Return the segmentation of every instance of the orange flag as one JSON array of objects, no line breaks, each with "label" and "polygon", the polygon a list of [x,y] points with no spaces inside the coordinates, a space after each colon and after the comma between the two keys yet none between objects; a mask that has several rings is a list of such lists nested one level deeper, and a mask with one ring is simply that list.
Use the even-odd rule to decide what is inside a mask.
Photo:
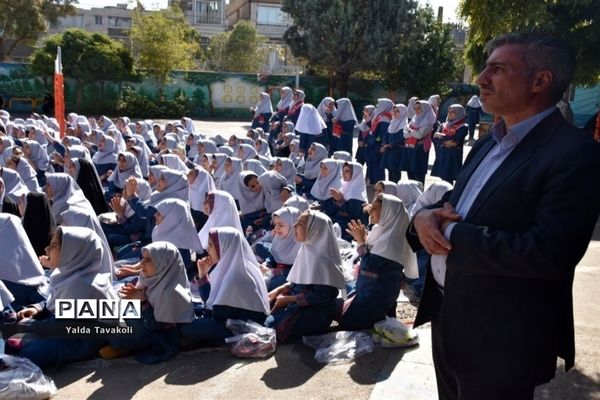
[{"label": "orange flag", "polygon": [[64,79],[62,71],[61,49],[60,46],[57,49],[57,56],[55,60],[54,88],[55,113],[55,117],[59,125],[60,129],[60,137],[63,138],[65,134],[65,114],[64,91]]}]

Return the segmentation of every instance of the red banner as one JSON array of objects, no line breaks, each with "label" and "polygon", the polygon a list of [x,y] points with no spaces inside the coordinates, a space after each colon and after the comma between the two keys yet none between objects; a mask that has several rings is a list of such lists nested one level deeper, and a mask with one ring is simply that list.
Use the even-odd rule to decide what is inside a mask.
[{"label": "red banner", "polygon": [[59,73],[55,73],[54,78],[54,88],[55,110],[55,117],[59,125],[60,129],[60,137],[63,138],[65,134],[65,115],[64,92],[64,79],[63,75]]}]

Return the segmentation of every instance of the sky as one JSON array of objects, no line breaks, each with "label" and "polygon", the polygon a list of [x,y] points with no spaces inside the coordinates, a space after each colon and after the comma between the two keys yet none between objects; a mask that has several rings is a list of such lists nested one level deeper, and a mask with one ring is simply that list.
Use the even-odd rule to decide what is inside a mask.
[{"label": "sky", "polygon": [[[422,4],[430,4],[436,13],[439,6],[444,6],[444,15],[443,22],[452,22],[456,21],[456,10],[459,0],[418,0]],[[78,5],[79,7],[88,9],[94,7],[114,6],[118,3],[128,3],[128,0],[79,0]],[[166,8],[168,0],[141,0],[142,4],[148,9]],[[129,0],[129,2],[132,6],[135,5],[135,0]]]}]

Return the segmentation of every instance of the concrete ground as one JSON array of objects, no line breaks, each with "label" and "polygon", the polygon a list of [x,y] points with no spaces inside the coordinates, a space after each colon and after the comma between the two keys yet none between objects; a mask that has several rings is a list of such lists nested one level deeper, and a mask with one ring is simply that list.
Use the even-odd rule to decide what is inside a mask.
[{"label": "concrete ground", "polygon": [[[406,351],[376,348],[374,352],[363,356],[350,363],[331,365],[318,364],[313,358],[313,350],[301,344],[279,346],[274,357],[264,360],[241,360],[232,356],[227,349],[198,350],[180,354],[170,361],[150,366],[139,364],[130,358],[107,361],[101,359],[69,365],[58,371],[47,373],[55,382],[59,390],[57,399],[156,399],[160,398],[201,399],[357,399],[406,399],[413,400],[437,398],[431,352],[430,330],[427,326],[419,329],[420,346]],[[536,399],[569,400],[600,399],[600,304],[596,297],[600,291],[600,225],[598,225],[587,252],[577,268],[573,287],[577,357],[575,368],[565,374],[559,364],[556,379],[536,390]],[[206,122],[197,124],[202,133],[244,134],[247,124],[241,123]]]}]

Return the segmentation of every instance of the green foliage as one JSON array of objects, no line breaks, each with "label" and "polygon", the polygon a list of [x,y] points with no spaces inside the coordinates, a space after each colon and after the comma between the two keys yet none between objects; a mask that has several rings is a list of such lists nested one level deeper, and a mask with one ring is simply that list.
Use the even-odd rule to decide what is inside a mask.
[{"label": "green foliage", "polygon": [[418,26],[417,33],[411,33],[407,40],[394,43],[393,47],[384,55],[383,84],[389,89],[404,88],[408,97],[417,96],[421,98],[425,98],[433,93],[439,93],[447,89],[444,85],[456,79],[457,71],[457,57],[450,27],[436,21],[433,11],[430,7],[419,8],[417,22]]},{"label": "green foliage", "polygon": [[255,73],[260,71],[260,67],[266,60],[266,53],[262,46],[266,40],[264,36],[259,35],[255,27],[249,21],[240,21],[235,24],[232,31],[219,34],[212,37],[208,49],[208,64],[211,69],[225,71]]},{"label": "green foliage", "polygon": [[176,69],[187,70],[194,69],[196,65],[194,58],[200,51],[197,34],[193,32],[193,28],[188,24],[183,13],[179,7],[170,7],[169,9],[145,15],[138,11],[134,13],[132,28],[130,32],[130,36],[133,46],[134,56],[139,67],[146,69],[147,73],[157,81],[161,95],[172,71]]},{"label": "green foliage", "polygon": [[507,0],[501,2],[494,0],[462,0],[459,7],[459,13],[467,22],[470,28],[470,33],[466,51],[466,60],[474,71],[479,71],[483,68],[486,58],[484,49],[485,43],[494,37],[504,33],[520,31],[542,30],[566,39],[575,49],[578,67],[575,74],[574,82],[580,84],[594,84],[600,81],[600,59],[595,51],[600,47],[600,7],[597,0],[533,0],[529,1]]},{"label": "green foliage", "polygon": [[[62,16],[75,14],[74,0],[64,0],[60,1],[54,0],[0,0],[0,26],[3,31],[0,35],[0,59],[3,59],[11,54],[18,44],[22,43],[33,45],[47,30],[49,25],[57,22],[58,18]],[[3,42],[6,39],[13,39],[11,44],[6,50]]]},{"label": "green foliage", "polygon": [[117,112],[121,115],[134,115],[140,118],[154,118],[158,117],[167,118],[179,118],[183,115],[189,115],[191,108],[190,100],[182,90],[176,90],[171,99],[162,95],[156,100],[152,94],[142,90],[138,90],[128,86],[123,88],[115,107]]}]

